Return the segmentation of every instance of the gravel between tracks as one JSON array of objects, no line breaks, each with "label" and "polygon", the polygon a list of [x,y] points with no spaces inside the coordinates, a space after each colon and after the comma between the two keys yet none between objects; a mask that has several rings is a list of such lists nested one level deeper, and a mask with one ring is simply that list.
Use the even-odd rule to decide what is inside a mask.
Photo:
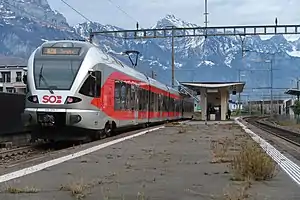
[{"label": "gravel between tracks", "polygon": [[[205,199],[224,199],[224,193],[231,191],[231,194],[237,193],[237,189],[241,186],[241,182],[234,182],[229,179],[233,176],[229,173],[228,163],[210,163],[215,159],[211,150],[211,142],[227,137],[236,138],[234,148],[239,144],[238,138],[245,134],[237,125],[228,124],[224,125],[218,124],[204,125],[199,122],[194,123],[185,127],[168,127],[112,146],[90,154],[18,179],[1,185],[3,191],[10,186],[9,191],[0,193],[0,199],[20,199],[24,200],[31,199],[35,200],[72,199],[85,196],[85,199],[166,199],[174,200]],[[254,183],[248,191],[253,199],[299,199],[300,192],[298,187],[284,172],[280,172],[272,181],[261,183]],[[69,190],[71,190],[78,195],[73,196]],[[13,194],[13,191],[19,191],[21,194]]]}]

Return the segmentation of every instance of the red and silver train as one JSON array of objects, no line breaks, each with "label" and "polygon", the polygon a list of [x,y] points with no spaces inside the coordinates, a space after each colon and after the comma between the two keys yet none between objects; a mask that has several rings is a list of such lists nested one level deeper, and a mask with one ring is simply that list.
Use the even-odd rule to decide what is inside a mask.
[{"label": "red and silver train", "polygon": [[191,118],[193,110],[193,100],[190,98],[185,98],[178,91],[167,86],[145,75],[126,65],[89,42],[66,40],[59,41],[47,41],[40,46],[33,52],[28,61],[27,74],[23,79],[27,86],[28,91],[26,97],[25,109],[23,115],[24,125],[31,131],[33,140],[37,139],[41,139],[53,141],[66,140],[77,140],[86,139],[86,137],[100,138],[102,134],[108,136],[112,135],[115,129],[125,127],[139,125],[149,125],[149,123],[165,121],[184,118]]}]

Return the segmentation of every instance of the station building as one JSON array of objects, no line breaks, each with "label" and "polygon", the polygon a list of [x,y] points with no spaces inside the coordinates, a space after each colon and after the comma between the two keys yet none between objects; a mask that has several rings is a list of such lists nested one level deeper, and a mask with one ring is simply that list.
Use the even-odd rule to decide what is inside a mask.
[{"label": "station building", "polygon": [[25,73],[23,69],[27,66],[25,65],[0,65],[0,92],[15,93],[25,94],[26,92],[26,84],[24,84],[22,80],[24,73]]},{"label": "station building", "polygon": [[244,82],[181,82],[180,84],[196,92],[199,102],[195,102],[194,106],[194,111],[201,113],[200,120],[226,120],[226,116],[228,111],[229,105],[229,100],[230,94],[237,95],[238,93],[242,93],[244,88],[245,84]]}]

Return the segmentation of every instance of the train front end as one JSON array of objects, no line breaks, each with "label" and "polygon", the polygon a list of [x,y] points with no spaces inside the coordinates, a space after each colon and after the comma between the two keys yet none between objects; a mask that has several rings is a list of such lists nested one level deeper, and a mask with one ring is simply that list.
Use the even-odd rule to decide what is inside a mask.
[{"label": "train front end", "polygon": [[27,90],[25,109],[22,117],[25,127],[31,131],[32,136],[32,140],[41,139],[53,141],[64,140],[77,140],[85,139],[86,135],[84,132],[88,129],[99,129],[102,125],[99,123],[95,124],[95,118],[101,117],[101,113],[97,107],[90,103],[95,99],[100,98],[101,84],[101,72],[94,69],[93,66],[97,66],[97,61],[92,60],[96,51],[90,52],[93,47],[90,43],[75,41],[53,41],[51,42],[46,42],[34,51],[28,61],[27,72]]}]

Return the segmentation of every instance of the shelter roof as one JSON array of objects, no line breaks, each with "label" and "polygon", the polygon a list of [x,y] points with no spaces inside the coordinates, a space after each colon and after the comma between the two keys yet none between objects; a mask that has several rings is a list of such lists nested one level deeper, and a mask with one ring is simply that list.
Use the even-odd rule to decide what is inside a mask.
[{"label": "shelter roof", "polygon": [[300,90],[294,89],[290,89],[286,91],[285,94],[294,95],[295,96],[300,95]]},{"label": "shelter roof", "polygon": [[220,88],[226,88],[230,91],[231,91],[235,90],[237,93],[241,93],[243,91],[245,84],[245,82],[181,82],[181,84],[195,91],[199,91],[202,88],[211,88],[215,89]]}]

